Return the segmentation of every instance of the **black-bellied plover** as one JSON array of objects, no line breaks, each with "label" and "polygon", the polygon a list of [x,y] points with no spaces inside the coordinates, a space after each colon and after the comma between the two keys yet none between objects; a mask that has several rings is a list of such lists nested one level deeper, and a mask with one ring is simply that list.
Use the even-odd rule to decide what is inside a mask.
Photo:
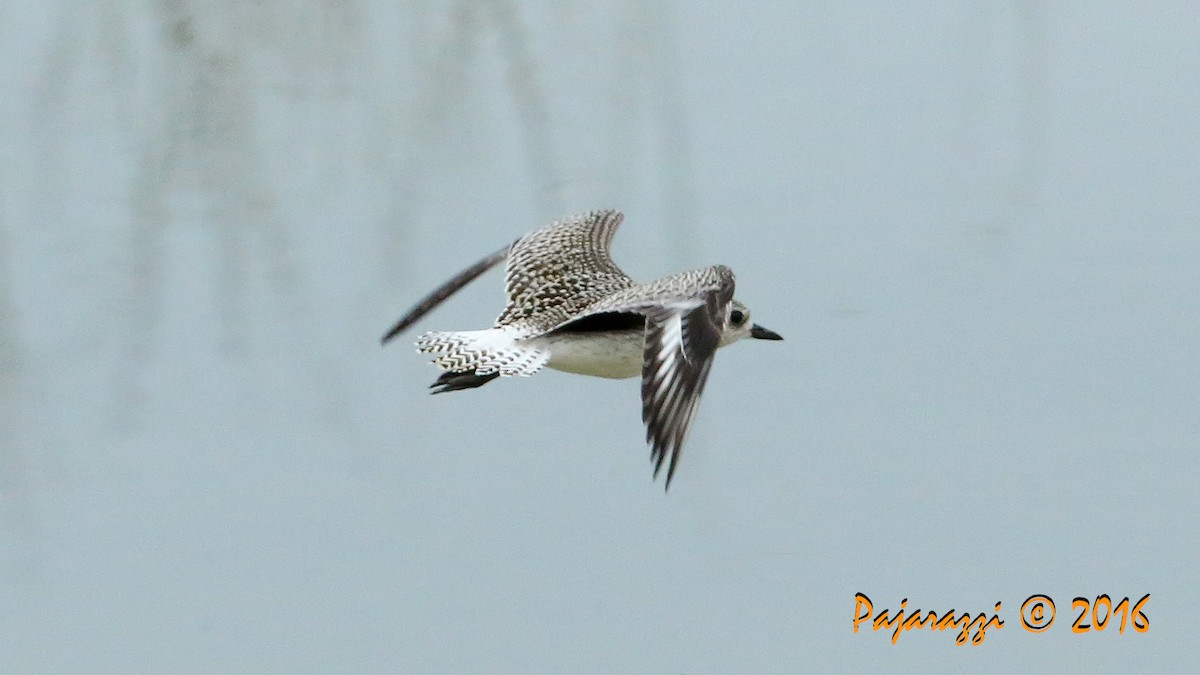
[{"label": "black-bellied plover", "polygon": [[492,328],[472,331],[439,331],[422,334],[417,340],[418,352],[438,354],[433,362],[444,371],[431,386],[434,394],[478,387],[502,376],[528,376],[545,367],[572,373],[611,378],[641,377],[642,414],[656,477],[669,456],[665,488],[669,486],[717,349],[746,337],[781,341],[781,335],[752,323],[748,309],[734,298],[734,273],[722,264],[681,273],[646,283],[636,283],[616,266],[610,255],[611,240],[624,215],[611,209],[574,215],[526,235],[456,275],[413,307],[382,339],[385,344],[467,284],[506,258],[505,290],[508,302]]}]

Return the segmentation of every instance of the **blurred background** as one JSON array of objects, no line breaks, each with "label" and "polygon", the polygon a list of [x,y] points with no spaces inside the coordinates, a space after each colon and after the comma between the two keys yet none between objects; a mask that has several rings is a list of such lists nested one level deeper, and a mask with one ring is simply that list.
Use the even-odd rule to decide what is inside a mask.
[{"label": "blurred background", "polygon": [[[100,1],[0,5],[0,626],[3,672],[583,672],[708,673],[922,669],[1182,672],[1193,665],[1196,608],[1200,281],[1200,10],[1192,3],[976,1],[920,3],[418,0]],[[437,371],[409,346],[417,331],[487,327],[502,307],[501,274],[489,274],[385,349],[378,338],[419,297],[480,256],[555,218],[600,207],[626,212],[614,256],[637,279],[722,262],[738,272],[738,297],[787,341],[742,343],[721,352],[670,494],[651,478],[636,384],[548,372],[449,396],[426,395]],[[955,646],[953,632],[851,630],[858,591],[882,608],[998,614],[1006,624],[977,646]],[[1071,633],[1072,597],[1146,595],[1150,631]],[[1057,601],[1057,622],[1042,634],[1021,629],[1021,601],[1039,592]]]}]

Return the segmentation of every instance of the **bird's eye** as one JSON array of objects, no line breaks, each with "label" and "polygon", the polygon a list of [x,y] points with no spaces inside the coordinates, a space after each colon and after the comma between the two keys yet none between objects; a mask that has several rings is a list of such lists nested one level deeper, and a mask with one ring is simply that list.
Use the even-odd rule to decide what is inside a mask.
[{"label": "bird's eye", "polygon": [[738,326],[742,325],[745,320],[745,315],[742,311],[738,310],[733,310],[730,315],[730,319],[733,325]]}]

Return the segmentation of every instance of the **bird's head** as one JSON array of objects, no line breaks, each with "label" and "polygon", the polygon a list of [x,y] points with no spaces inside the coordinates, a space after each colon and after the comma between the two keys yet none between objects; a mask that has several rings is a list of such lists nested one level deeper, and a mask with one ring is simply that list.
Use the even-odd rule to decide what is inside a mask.
[{"label": "bird's head", "polygon": [[769,340],[783,340],[782,336],[768,329],[753,323],[748,308],[737,300],[733,300],[728,307],[725,322],[720,341],[722,347],[744,338],[751,338]]}]

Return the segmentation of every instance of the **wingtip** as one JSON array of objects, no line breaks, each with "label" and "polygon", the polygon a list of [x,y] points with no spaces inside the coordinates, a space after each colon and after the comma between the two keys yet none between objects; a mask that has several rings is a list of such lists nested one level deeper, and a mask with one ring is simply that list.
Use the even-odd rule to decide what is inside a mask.
[{"label": "wingtip", "polygon": [[678,449],[672,457],[672,460],[669,466],[664,486],[664,491],[668,490],[672,481],[676,467],[676,460],[678,456]]},{"label": "wingtip", "polygon": [[406,323],[402,321],[391,328],[388,332],[384,334],[380,340],[381,346],[384,346],[394,338],[407,327]]},{"label": "wingtip", "polygon": [[652,479],[656,480],[662,468],[665,457],[665,452],[660,449],[656,445],[652,445],[651,450],[651,459],[654,464]]},{"label": "wingtip", "polygon": [[653,440],[651,440],[652,445],[651,450],[651,459],[654,464],[654,468],[652,474],[652,480],[656,480],[662,471],[664,464],[668,465],[664,484],[664,493],[668,492],[675,472],[678,450],[671,454],[671,462],[666,462],[668,451],[669,450],[653,445]]}]

